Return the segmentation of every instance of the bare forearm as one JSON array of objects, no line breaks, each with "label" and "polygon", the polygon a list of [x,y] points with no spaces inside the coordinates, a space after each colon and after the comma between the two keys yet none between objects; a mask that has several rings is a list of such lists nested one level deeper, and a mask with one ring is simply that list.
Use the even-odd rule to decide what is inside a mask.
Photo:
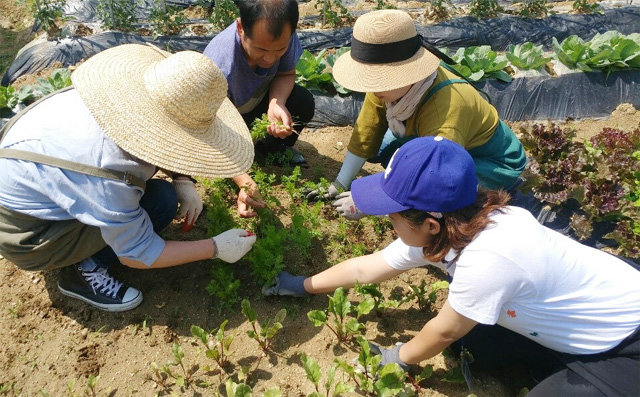
[{"label": "bare forearm", "polygon": [[420,332],[411,340],[401,347],[399,354],[400,359],[407,364],[415,364],[432,357],[441,352],[452,343],[468,333],[476,324],[478,323],[457,313],[453,310],[447,300],[436,317],[426,323]]},{"label": "bare forearm", "polygon": [[344,261],[322,272],[307,278],[304,282],[304,286],[306,291],[311,294],[316,294],[334,291],[339,287],[349,288],[355,285],[356,281],[360,283],[375,283],[389,279],[402,272],[394,269],[387,265],[382,256],[381,251],[373,254],[354,258]]},{"label": "bare forearm", "polygon": [[269,95],[270,101],[275,100],[279,102],[282,106],[285,106],[286,102],[290,95],[293,89],[295,82],[295,71],[291,72],[293,73],[280,74],[275,77],[271,84]]},{"label": "bare forearm", "polygon": [[133,268],[142,269],[150,269],[170,267],[184,264],[196,261],[213,258],[215,254],[214,245],[212,239],[206,239],[194,241],[167,241],[163,251],[156,261],[150,267],[141,262],[120,257],[120,261],[125,265]]}]

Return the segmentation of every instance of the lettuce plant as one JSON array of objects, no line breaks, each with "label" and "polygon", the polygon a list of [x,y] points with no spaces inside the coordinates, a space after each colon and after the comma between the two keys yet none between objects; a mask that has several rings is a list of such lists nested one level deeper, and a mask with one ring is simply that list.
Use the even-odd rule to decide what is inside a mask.
[{"label": "lettuce plant", "polygon": [[634,34],[626,36],[616,31],[609,31],[602,34],[596,34],[590,41],[586,42],[575,35],[569,36],[560,43],[556,38],[552,38],[552,45],[558,59],[566,65],[584,71],[591,71],[595,69],[603,70],[609,72],[616,69],[633,68],[640,68],[640,34]]},{"label": "lettuce plant", "polygon": [[542,45],[537,46],[531,42],[526,42],[528,43],[514,45],[510,45],[505,55],[509,62],[514,66],[521,70],[532,70],[539,69],[552,59],[544,56]]},{"label": "lettuce plant", "polygon": [[33,99],[34,93],[31,86],[23,86],[17,90],[12,86],[5,87],[0,85],[0,109],[6,108],[11,109],[15,108],[17,105],[25,103]]},{"label": "lettuce plant", "polygon": [[510,82],[511,78],[503,69],[507,66],[508,62],[507,58],[503,55],[499,55],[487,45],[482,46],[474,46],[465,48],[461,48],[454,54],[452,58],[456,63],[453,68],[464,77],[472,81],[478,81],[484,78],[494,78],[506,82]]},{"label": "lettuce plant", "polygon": [[322,50],[315,56],[307,50],[304,50],[296,66],[296,83],[312,91],[327,91],[327,88],[332,88],[332,76],[328,73],[326,71],[328,65],[324,57],[326,50]]}]

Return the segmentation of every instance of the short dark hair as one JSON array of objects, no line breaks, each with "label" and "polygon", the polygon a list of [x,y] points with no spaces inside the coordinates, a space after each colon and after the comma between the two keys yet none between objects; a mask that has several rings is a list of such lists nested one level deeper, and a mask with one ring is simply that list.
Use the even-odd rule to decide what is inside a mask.
[{"label": "short dark hair", "polygon": [[282,34],[283,28],[286,22],[290,25],[292,34],[295,32],[299,17],[298,4],[296,0],[236,0],[239,10],[242,27],[247,36],[252,37],[252,29],[256,21],[263,18],[267,19],[268,31],[274,38],[279,38]]}]

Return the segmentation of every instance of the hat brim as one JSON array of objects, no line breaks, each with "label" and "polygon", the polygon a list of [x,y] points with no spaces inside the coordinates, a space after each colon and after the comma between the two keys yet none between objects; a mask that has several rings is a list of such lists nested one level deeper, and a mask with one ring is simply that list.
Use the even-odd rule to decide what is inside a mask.
[{"label": "hat brim", "polygon": [[384,178],[384,171],[376,174],[354,180],[351,186],[351,193],[354,203],[359,210],[368,215],[385,215],[399,212],[412,208],[400,204],[387,195],[382,186]]},{"label": "hat brim", "polygon": [[253,145],[248,129],[241,116],[231,102],[225,97],[208,129],[195,133],[175,122],[146,92],[143,75],[148,68],[171,54],[150,46],[133,44],[115,47],[91,57],[72,74],[72,82],[87,107],[107,136],[128,153],[158,167],[174,172],[195,176],[222,178],[237,176],[247,171],[253,161],[254,152]]},{"label": "hat brim", "polygon": [[339,84],[350,90],[360,92],[379,92],[388,91],[408,86],[424,79],[436,71],[440,63],[437,57],[422,46],[412,57],[404,61],[381,64],[367,64],[356,61],[351,56],[351,51],[346,52],[337,59],[333,67],[333,76]]}]

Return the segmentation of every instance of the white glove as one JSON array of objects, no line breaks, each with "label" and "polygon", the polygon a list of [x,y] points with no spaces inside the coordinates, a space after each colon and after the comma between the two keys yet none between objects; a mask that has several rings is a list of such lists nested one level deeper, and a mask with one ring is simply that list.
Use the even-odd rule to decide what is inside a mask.
[{"label": "white glove", "polygon": [[173,185],[176,191],[179,204],[178,214],[177,212],[175,219],[180,219],[185,218],[185,223],[189,228],[193,225],[203,209],[203,203],[195,187],[195,184],[190,180],[183,177],[174,180]]},{"label": "white glove", "polygon": [[336,196],[337,200],[332,203],[332,206],[336,208],[337,212],[344,217],[350,220],[359,220],[367,214],[362,213],[357,207],[354,202],[350,191],[346,191]]},{"label": "white glove", "polygon": [[256,235],[244,229],[231,229],[211,238],[216,246],[214,258],[218,258],[228,263],[235,263],[245,255],[256,241]]}]

